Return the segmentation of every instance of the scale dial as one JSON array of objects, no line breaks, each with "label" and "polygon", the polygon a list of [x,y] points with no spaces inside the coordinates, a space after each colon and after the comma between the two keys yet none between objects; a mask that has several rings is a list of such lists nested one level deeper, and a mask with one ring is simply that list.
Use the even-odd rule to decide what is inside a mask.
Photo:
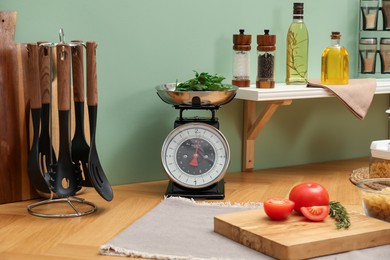
[{"label": "scale dial", "polygon": [[182,186],[195,189],[207,187],[221,180],[226,172],[230,159],[230,149],[227,140],[221,132],[213,126],[203,123],[187,123],[176,128],[167,136],[162,147],[161,156],[163,166],[170,180]]}]

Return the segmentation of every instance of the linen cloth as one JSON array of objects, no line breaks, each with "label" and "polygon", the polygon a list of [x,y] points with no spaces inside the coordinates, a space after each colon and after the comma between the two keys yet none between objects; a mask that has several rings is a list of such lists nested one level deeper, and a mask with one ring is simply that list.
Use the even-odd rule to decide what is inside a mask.
[{"label": "linen cloth", "polygon": [[[193,200],[175,197],[171,197],[164,200],[153,209],[100,248],[100,254],[121,256],[128,257],[139,257],[157,259],[177,259],[190,260],[213,259],[241,259],[250,260],[255,259],[260,260],[272,258],[249,248],[214,232],[213,230],[214,222],[214,216],[224,214],[240,211],[245,211],[262,207],[261,203],[248,203],[243,205],[220,202],[213,203],[201,202],[196,202]],[[390,245],[377,247],[321,257],[316,259],[338,259],[342,260],[357,259],[373,259],[380,260],[389,259],[390,253]]]},{"label": "linen cloth", "polygon": [[332,93],[342,101],[343,103],[358,119],[363,120],[367,113],[372,101],[376,88],[376,79],[370,78],[365,79],[350,79],[348,85],[327,85],[321,84],[319,79],[312,79],[308,81],[307,87],[318,87],[323,88]]}]

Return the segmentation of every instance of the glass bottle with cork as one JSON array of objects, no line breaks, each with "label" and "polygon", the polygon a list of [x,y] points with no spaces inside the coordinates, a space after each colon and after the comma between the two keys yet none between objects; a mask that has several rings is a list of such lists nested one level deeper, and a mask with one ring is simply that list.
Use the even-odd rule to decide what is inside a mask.
[{"label": "glass bottle with cork", "polygon": [[321,83],[331,85],[341,85],[348,84],[349,78],[349,57],[348,52],[346,48],[340,45],[340,39],[341,37],[340,32],[332,32],[331,37],[331,45],[324,50],[322,54],[321,63]]},{"label": "glass bottle with cork", "polygon": [[233,35],[233,44],[234,42],[233,48],[234,52],[233,53],[233,74],[232,85],[240,87],[250,87],[250,61],[251,39],[251,35],[245,34],[245,29],[240,29],[238,34]]},{"label": "glass bottle with cork", "polygon": [[257,45],[258,56],[257,58],[258,62],[258,66],[256,82],[256,88],[274,88],[275,81],[274,80],[275,55],[276,46],[275,48],[276,40],[276,35],[269,35],[269,30],[264,30],[264,35],[257,35],[257,41],[258,47]]},{"label": "glass bottle with cork", "polygon": [[303,20],[304,12],[304,3],[294,3],[293,16],[293,21],[290,26],[288,31],[287,38],[287,46],[286,69],[286,85],[307,84],[308,57],[308,48],[309,40],[307,28]]}]

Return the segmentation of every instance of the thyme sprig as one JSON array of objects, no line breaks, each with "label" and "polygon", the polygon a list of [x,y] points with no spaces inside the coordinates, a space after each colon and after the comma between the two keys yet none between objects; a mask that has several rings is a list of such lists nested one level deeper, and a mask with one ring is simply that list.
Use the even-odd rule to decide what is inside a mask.
[{"label": "thyme sprig", "polygon": [[302,70],[304,69],[304,65],[302,64],[298,64],[298,58],[300,58],[301,57],[296,55],[296,52],[298,52],[299,46],[304,42],[308,40],[306,39],[298,42],[297,37],[295,33],[291,31],[289,31],[287,36],[288,38],[288,45],[287,47],[289,50],[287,54],[287,64],[290,69],[296,73],[291,73],[302,78],[306,78],[307,70]]},{"label": "thyme sprig", "polygon": [[340,202],[332,201],[329,203],[330,209],[330,214],[329,212],[330,217],[334,218],[336,222],[336,225],[337,229],[342,229],[340,228],[348,229],[350,226],[351,225],[348,213],[346,209]]}]

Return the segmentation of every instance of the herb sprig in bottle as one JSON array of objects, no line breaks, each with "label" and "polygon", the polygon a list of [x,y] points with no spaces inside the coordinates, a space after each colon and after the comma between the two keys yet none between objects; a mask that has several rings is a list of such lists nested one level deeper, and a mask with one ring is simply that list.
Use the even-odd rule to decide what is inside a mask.
[{"label": "herb sprig in bottle", "polygon": [[309,41],[307,28],[303,20],[304,8],[304,3],[294,3],[293,20],[289,28],[287,36],[287,46],[286,69],[286,84],[290,85],[303,84],[307,84],[308,57],[308,47]]}]

